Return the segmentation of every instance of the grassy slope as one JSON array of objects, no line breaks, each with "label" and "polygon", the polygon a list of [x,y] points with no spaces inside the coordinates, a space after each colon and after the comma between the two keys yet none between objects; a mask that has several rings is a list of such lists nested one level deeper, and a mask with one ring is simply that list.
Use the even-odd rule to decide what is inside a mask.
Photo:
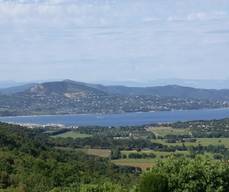
[{"label": "grassy slope", "polygon": [[69,138],[67,137],[75,139],[78,138],[84,138],[91,137],[91,135],[87,134],[83,134],[76,131],[69,131],[67,132],[53,136],[54,137],[58,137]]}]

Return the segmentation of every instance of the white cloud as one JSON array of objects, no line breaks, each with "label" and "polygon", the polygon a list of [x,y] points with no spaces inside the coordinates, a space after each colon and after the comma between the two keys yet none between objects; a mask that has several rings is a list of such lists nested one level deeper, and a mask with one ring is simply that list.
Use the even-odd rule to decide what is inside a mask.
[{"label": "white cloud", "polygon": [[102,6],[93,6],[93,4],[88,3],[82,4],[84,3],[71,3],[65,2],[61,0],[57,0],[53,1],[53,0],[48,1],[36,0],[32,1],[22,0],[16,1],[4,1],[0,2],[0,21],[3,22],[39,22],[44,23],[56,21],[63,22],[72,22],[79,25],[99,25],[105,23],[104,19],[104,15],[108,15],[109,11],[106,5]]},{"label": "white cloud", "polygon": [[[38,68],[55,68],[55,66],[62,66],[67,70],[61,70],[57,69],[53,75],[64,73],[67,74],[71,71],[81,69],[85,69],[85,76],[90,77],[87,73],[89,68],[98,69],[94,75],[103,79],[112,75],[112,65],[118,71],[130,71],[132,74],[128,74],[123,77],[130,78],[137,74],[131,72],[131,65],[136,65],[141,72],[139,78],[150,77],[153,72],[158,68],[158,76],[165,73],[170,74],[171,68],[173,68],[171,75],[177,74],[190,75],[190,72],[185,72],[186,66],[190,64],[190,70],[195,69],[200,66],[205,67],[210,63],[216,62],[220,66],[228,65],[228,54],[227,54],[229,38],[227,34],[227,28],[229,21],[229,2],[223,5],[218,2],[223,0],[188,0],[183,1],[177,0],[167,0],[165,1],[157,0],[47,0],[0,0],[0,65],[6,65],[0,68],[8,79],[8,73],[7,68],[13,69],[20,65],[23,70],[34,72],[30,76],[43,73],[43,71],[33,66],[40,65]],[[184,72],[175,72],[182,68]],[[201,57],[207,58],[202,63]],[[212,22],[215,18],[218,22]],[[206,33],[206,31],[212,31],[212,33]]]},{"label": "white cloud", "polygon": [[165,3],[157,4],[157,0],[153,1],[144,1],[140,2],[136,0],[129,1],[129,0],[124,1],[116,0],[117,1],[109,0],[33,0],[13,0],[15,1],[0,0],[0,22],[24,22],[22,23],[31,22],[39,22],[44,23],[51,22],[72,23],[81,26],[93,26],[116,25],[127,25],[141,23],[149,24],[158,21],[201,21],[217,19],[229,19],[228,11],[224,10],[220,7],[215,10],[202,10],[197,7],[195,8],[185,8],[179,4],[173,3],[170,10],[165,10]]},{"label": "white cloud", "polygon": [[217,12],[200,12],[192,13],[187,16],[187,20],[193,21],[194,20],[208,20],[223,19],[228,17],[227,13],[225,12],[219,11],[215,11]]},{"label": "white cloud", "polygon": [[222,11],[217,11],[213,12],[193,12],[186,15],[179,16],[175,15],[169,16],[167,19],[167,21],[172,21],[170,22],[177,21],[201,21],[216,20],[225,19],[229,19],[229,15],[226,12]]}]

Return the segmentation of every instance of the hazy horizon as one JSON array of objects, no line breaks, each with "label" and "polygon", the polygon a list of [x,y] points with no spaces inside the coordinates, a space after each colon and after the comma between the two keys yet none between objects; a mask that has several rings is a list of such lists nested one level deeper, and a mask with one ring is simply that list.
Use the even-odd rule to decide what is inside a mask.
[{"label": "hazy horizon", "polygon": [[229,89],[229,79],[219,79],[215,80],[209,79],[202,80],[194,79],[156,79],[149,81],[133,81],[129,80],[123,81],[114,81],[110,80],[110,81],[106,80],[96,81],[80,81],[77,79],[42,79],[44,80],[18,81],[9,80],[7,81],[0,81],[0,89],[9,88],[26,85],[27,84],[37,83],[52,82],[59,81],[70,80],[78,82],[88,83],[106,85],[116,85],[134,87],[148,87],[159,86],[174,85],[190,87],[196,88],[211,89]]},{"label": "hazy horizon", "polygon": [[219,80],[229,79],[228,71],[229,67],[228,63],[229,59],[229,0],[204,0],[200,1],[192,0],[183,1],[179,0],[144,0],[140,1],[134,0],[31,0],[0,0],[0,81],[10,80],[24,82],[30,81],[60,79],[71,79],[86,82],[150,82],[158,79]]}]

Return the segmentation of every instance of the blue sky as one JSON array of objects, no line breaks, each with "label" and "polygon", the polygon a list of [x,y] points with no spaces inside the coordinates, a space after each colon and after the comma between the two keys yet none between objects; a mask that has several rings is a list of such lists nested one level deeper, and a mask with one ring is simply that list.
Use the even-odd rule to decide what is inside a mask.
[{"label": "blue sky", "polygon": [[156,79],[172,78],[191,79],[229,79],[229,0],[7,0],[0,0],[0,80],[9,80],[26,81],[48,79],[71,79],[90,82],[99,81],[150,81]]}]

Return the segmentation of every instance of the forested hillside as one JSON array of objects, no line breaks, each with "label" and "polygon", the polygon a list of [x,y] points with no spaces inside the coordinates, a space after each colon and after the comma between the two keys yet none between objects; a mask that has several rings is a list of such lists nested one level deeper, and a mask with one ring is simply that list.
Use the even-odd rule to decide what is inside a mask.
[{"label": "forested hillside", "polygon": [[187,87],[175,86],[151,87],[141,88],[143,87],[106,86],[93,84],[90,84],[65,80],[66,81],[51,82],[36,84],[30,84],[22,86],[0,90],[0,115],[3,116],[15,115],[48,114],[97,113],[112,113],[135,112],[163,111],[191,109],[216,108],[227,107],[229,106],[229,90],[218,90],[196,89]]},{"label": "forested hillside", "polygon": [[[27,129],[23,127],[0,123],[0,192],[184,192],[229,192],[229,166],[228,161],[216,160],[203,156],[198,156],[191,158],[175,156],[168,157],[155,163],[153,168],[143,172],[136,168],[124,166],[118,166],[113,164],[110,158],[87,155],[82,151],[72,147],[72,150],[62,149],[56,146],[56,142],[60,138],[51,138],[41,129]],[[86,129],[87,134],[95,134],[99,137],[115,135],[120,132],[120,136],[128,135],[132,128],[121,128],[116,130],[112,129],[107,131],[103,128],[98,131],[98,135],[96,129]],[[140,135],[144,138],[148,132],[137,127],[133,129],[135,136]],[[150,154],[140,158],[155,158]],[[111,158],[117,158],[114,150],[111,155]],[[150,134],[146,138],[154,138]],[[139,158],[140,153],[133,158]]]},{"label": "forested hillside", "polygon": [[127,188],[136,180],[135,168],[119,167],[111,163],[106,159],[93,156],[88,156],[81,152],[76,152],[60,151],[56,149],[50,144],[47,136],[41,133],[41,130],[31,130],[21,127],[4,124],[0,124],[0,191],[10,191],[43,192],[50,191],[56,188],[62,189],[63,188],[74,188],[74,191],[79,191],[94,184],[101,185],[103,184],[111,186],[116,186],[115,189],[120,187]]}]

